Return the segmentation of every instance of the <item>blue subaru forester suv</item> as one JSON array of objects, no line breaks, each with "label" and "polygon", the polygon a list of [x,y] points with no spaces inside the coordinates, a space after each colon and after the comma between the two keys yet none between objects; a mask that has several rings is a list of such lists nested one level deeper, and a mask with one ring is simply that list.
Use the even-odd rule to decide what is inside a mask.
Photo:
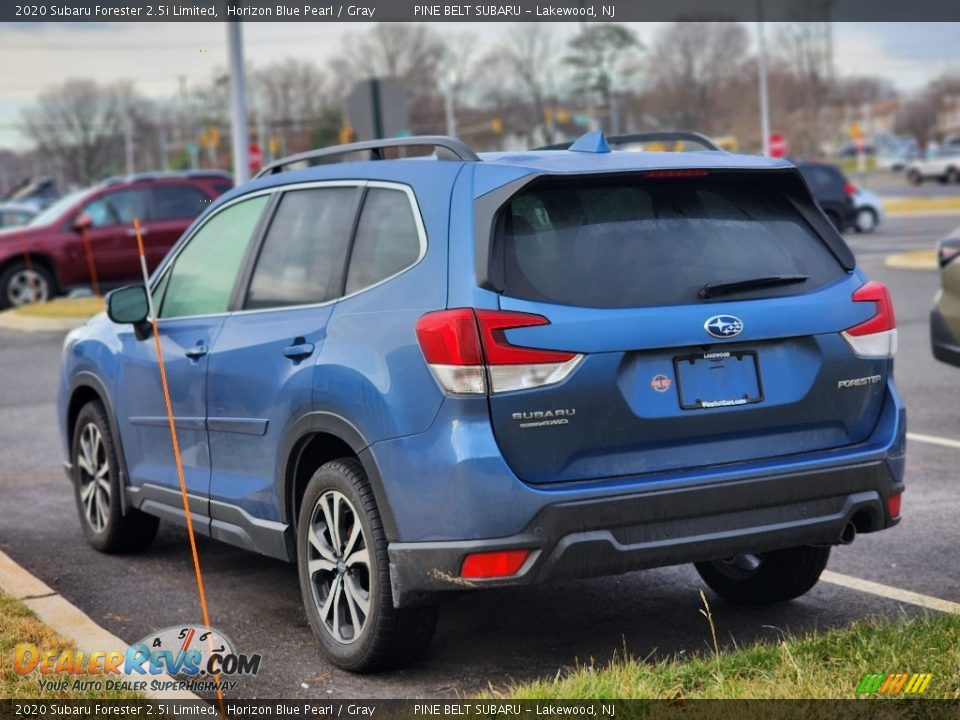
[{"label": "blue subaru forester suv", "polygon": [[[344,669],[367,672],[408,663],[428,646],[443,595],[474,589],[565,580],[693,561],[706,584],[728,601],[757,605],[789,600],[810,590],[825,567],[831,546],[898,523],[904,466],[905,413],[891,378],[897,333],[888,290],[864,277],[847,245],[814,202],[799,172],[786,161],[707,150],[680,153],[612,151],[601,134],[592,132],[565,149],[477,155],[453,138],[429,137],[361,143],[289,157],[217,200],[192,225],[150,278],[194,529],[213,538],[297,564],[306,614],[327,656]],[[143,286],[111,293],[105,314],[66,337],[59,398],[61,430],[81,521],[91,544],[103,553],[141,550],[153,539],[159,519],[186,523]]]}]

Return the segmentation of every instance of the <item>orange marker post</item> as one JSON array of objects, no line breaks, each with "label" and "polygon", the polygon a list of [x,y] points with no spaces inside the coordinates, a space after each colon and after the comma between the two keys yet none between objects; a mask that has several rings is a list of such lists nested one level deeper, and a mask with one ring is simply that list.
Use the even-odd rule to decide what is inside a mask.
[{"label": "orange marker post", "polygon": [[29,251],[22,231],[19,232],[19,237],[21,248],[24,258],[24,264],[27,271],[31,276],[31,282],[32,298],[33,302],[37,302],[39,299],[39,289],[36,277],[32,267],[32,263]]},{"label": "orange marker post", "polygon": [[84,247],[92,289],[95,296],[101,296],[92,248],[89,238],[87,225],[82,225],[80,229]]},{"label": "orange marker post", "polygon": [[[177,437],[176,428],[160,339],[158,325],[151,292],[149,286],[149,278],[142,239],[139,220],[135,218],[133,223],[148,302],[149,313],[165,405],[186,523],[187,530],[193,561],[203,622],[208,629],[212,627],[210,623],[204,586],[191,516],[180,450]],[[220,686],[219,671],[214,674],[221,716],[226,718],[223,694]],[[212,636],[210,636],[210,648],[212,651]]]},{"label": "orange marker post", "polygon": [[97,265],[93,259],[93,249],[90,245],[90,234],[88,233],[86,225],[80,225],[80,235],[83,239],[83,251],[87,258],[87,271],[90,275],[90,285],[93,289],[93,294],[100,298],[100,283],[97,279]]}]

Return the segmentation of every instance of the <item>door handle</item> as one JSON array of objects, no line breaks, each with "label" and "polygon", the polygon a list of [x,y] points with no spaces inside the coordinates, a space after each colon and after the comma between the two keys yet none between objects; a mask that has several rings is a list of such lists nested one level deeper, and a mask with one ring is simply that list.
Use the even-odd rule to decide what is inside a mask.
[{"label": "door handle", "polygon": [[[136,230],[132,228],[126,229],[126,235],[129,237],[136,237]],[[141,236],[145,236],[145,235],[149,234],[149,228],[145,227],[141,227],[140,232]]]},{"label": "door handle", "polygon": [[198,344],[193,347],[186,350],[185,353],[186,357],[193,359],[198,359],[204,356],[208,353],[209,349],[206,345]]},{"label": "door handle", "polygon": [[293,345],[284,348],[283,353],[286,358],[297,360],[305,358],[312,354],[314,350],[314,344],[305,342],[302,339],[298,338]]}]

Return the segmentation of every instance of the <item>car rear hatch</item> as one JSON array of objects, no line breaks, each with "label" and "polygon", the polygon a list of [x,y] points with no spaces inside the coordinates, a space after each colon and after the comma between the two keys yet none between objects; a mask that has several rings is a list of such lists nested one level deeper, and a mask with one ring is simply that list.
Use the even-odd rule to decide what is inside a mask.
[{"label": "car rear hatch", "polygon": [[[820,451],[866,440],[879,417],[896,334],[886,288],[863,282],[842,239],[825,222],[795,171],[716,172],[689,170],[594,176],[540,177],[504,204],[494,223],[491,276],[500,293],[500,313],[477,314],[487,365],[492,425],[502,453],[518,477],[529,483],[557,483],[656,473]],[[511,370],[541,364],[542,372]]]}]

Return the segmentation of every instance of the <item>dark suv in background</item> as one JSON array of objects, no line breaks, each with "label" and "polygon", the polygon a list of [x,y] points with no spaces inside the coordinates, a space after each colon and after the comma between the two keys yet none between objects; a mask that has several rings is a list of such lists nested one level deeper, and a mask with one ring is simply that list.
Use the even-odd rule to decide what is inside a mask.
[{"label": "dark suv in background", "polygon": [[817,203],[838,230],[842,232],[855,227],[856,211],[853,199],[857,187],[851,183],[838,167],[827,163],[799,160],[792,160],[800,171],[807,183]]},{"label": "dark suv in background", "polygon": [[0,231],[0,309],[48,299],[73,287],[91,283],[91,275],[85,251],[82,228],[86,227],[98,281],[107,287],[137,278],[140,272],[132,221],[139,217],[149,268],[155,267],[192,221],[212,201],[233,186],[232,178],[219,170],[155,173],[112,178],[97,186],[64,196],[36,216],[27,226]]}]

